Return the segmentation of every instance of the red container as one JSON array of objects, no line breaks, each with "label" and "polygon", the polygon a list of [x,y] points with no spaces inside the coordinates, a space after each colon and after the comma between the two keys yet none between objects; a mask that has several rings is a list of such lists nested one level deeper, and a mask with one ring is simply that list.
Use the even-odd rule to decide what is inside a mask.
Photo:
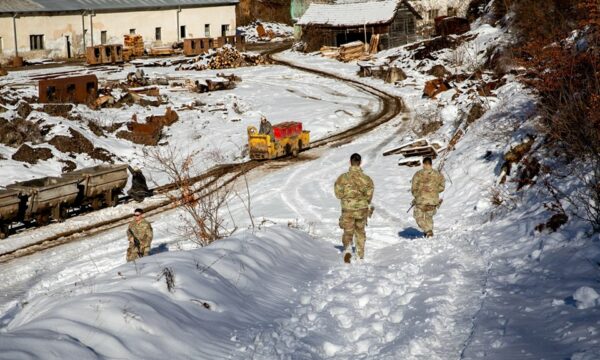
[{"label": "red container", "polygon": [[273,125],[273,131],[275,139],[280,139],[288,137],[297,136],[302,133],[302,123],[298,122],[288,121],[290,122],[285,122]]}]

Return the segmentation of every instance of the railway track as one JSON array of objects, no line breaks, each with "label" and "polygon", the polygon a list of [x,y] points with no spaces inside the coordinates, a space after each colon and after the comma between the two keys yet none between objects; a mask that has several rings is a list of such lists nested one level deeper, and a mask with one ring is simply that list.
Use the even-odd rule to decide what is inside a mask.
[{"label": "railway track", "polygon": [[[404,109],[401,99],[371,86],[355,80],[343,78],[320,70],[297,65],[287,61],[276,59],[273,55],[289,47],[289,44],[267,51],[266,54],[274,63],[345,82],[363,91],[374,95],[380,99],[380,108],[378,112],[370,114],[362,122],[351,128],[339,133],[333,134],[312,142],[305,150],[313,149],[325,146],[338,145],[349,142],[356,137],[369,131],[395,118]],[[131,218],[130,214],[121,216],[51,235],[45,238],[17,249],[0,254],[0,263],[5,263],[14,259],[30,255],[34,253],[87,237],[127,224]],[[282,167],[292,163],[280,160],[265,162],[251,160],[243,163],[227,164],[218,165],[191,179],[193,183],[203,181],[212,182],[221,181],[223,186],[230,184],[253,169],[275,162],[281,162]],[[172,200],[167,197],[165,200],[143,208],[149,217],[150,216],[169,210],[175,207]],[[177,189],[178,185],[174,183],[161,186],[154,189],[155,194],[164,194]]]}]

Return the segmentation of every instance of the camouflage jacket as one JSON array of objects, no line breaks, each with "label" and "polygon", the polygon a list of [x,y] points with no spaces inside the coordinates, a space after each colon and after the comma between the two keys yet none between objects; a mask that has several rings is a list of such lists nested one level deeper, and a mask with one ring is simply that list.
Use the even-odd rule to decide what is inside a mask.
[{"label": "camouflage jacket", "polygon": [[143,219],[139,223],[135,220],[131,221],[128,228],[127,235],[130,242],[134,242],[134,236],[139,240],[142,246],[151,242],[153,237],[153,230],[150,224],[147,220]]},{"label": "camouflage jacket", "polygon": [[335,196],[341,200],[341,204],[342,210],[359,210],[368,208],[373,196],[374,190],[374,185],[372,179],[364,173],[359,166],[351,166],[349,171],[339,176],[335,183]]},{"label": "camouflage jacket", "polygon": [[438,205],[440,201],[439,197],[439,193],[443,192],[445,188],[445,180],[442,174],[438,171],[434,169],[421,169],[413,176],[412,183],[412,195],[414,196],[416,205]]}]

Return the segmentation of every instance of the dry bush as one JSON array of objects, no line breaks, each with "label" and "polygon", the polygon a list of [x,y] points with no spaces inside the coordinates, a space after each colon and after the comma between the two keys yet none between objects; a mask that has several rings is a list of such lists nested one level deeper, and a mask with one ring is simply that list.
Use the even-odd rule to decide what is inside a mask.
[{"label": "dry bush", "polygon": [[232,185],[218,175],[211,176],[200,176],[194,167],[200,156],[218,156],[218,153],[202,154],[195,152],[183,153],[172,147],[162,149],[157,148],[147,151],[146,155],[151,161],[149,167],[153,170],[161,172],[169,178],[170,182],[177,185],[176,190],[166,194],[173,203],[184,210],[186,216],[182,216],[182,223],[181,228],[184,236],[191,237],[198,245],[205,246],[219,239],[229,236],[238,229],[234,226],[233,231],[226,227],[226,221],[222,214],[226,210],[228,202],[233,198]]},{"label": "dry bush", "polygon": [[555,0],[542,2],[534,0],[514,0],[512,23],[519,40],[513,52],[519,55],[518,61],[528,70],[524,81],[536,89],[540,97],[539,112],[542,117],[541,127],[549,146],[559,148],[566,161],[578,160],[582,165],[571,174],[579,180],[582,186],[570,194],[560,194],[568,201],[574,204],[585,219],[591,223],[595,231],[600,231],[600,170],[596,170],[600,164],[600,6],[596,0]]}]

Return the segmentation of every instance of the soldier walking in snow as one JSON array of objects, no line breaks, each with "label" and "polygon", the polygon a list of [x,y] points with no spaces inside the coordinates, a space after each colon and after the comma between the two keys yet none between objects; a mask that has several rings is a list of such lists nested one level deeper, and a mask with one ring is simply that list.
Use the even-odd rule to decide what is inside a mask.
[{"label": "soldier walking in snow", "polygon": [[356,240],[356,250],[357,256],[362,260],[364,256],[364,248],[366,239],[365,228],[370,211],[370,205],[374,191],[374,185],[372,179],[364,173],[361,168],[361,156],[355,152],[350,159],[350,167],[349,171],[339,176],[335,183],[335,196],[341,200],[342,213],[339,219],[339,225],[343,230],[342,242],[344,247],[344,262],[349,263],[352,257],[351,252],[353,240]]},{"label": "soldier walking in snow", "polygon": [[126,257],[128,262],[144,256],[148,256],[150,251],[151,244],[153,237],[153,230],[149,222],[143,218],[143,210],[138,208],[134,212],[134,219],[129,224],[127,233],[129,244]]},{"label": "soldier walking in snow", "polygon": [[412,178],[412,194],[414,197],[413,204],[414,208],[414,217],[419,227],[423,230],[425,237],[433,237],[433,217],[436,213],[437,209],[441,204],[439,193],[443,192],[445,188],[445,180],[442,174],[438,171],[432,168],[432,160],[429,156],[423,159],[423,169],[419,170]]}]

